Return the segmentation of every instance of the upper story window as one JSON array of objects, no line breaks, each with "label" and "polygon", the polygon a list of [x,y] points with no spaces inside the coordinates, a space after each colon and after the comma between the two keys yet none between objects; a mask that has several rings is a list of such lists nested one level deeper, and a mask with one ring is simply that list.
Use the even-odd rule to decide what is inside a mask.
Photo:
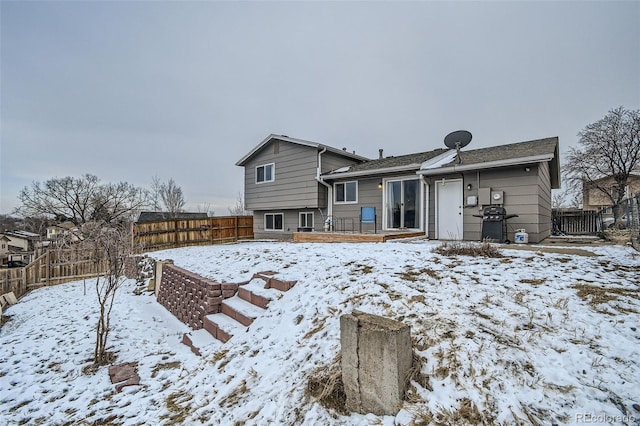
[{"label": "upper story window", "polygon": [[358,185],[357,181],[350,181],[352,182],[336,183],[334,187],[335,199],[335,203],[357,203],[357,199]]},{"label": "upper story window", "polygon": [[275,163],[269,163],[271,164],[261,165],[256,167],[256,183],[271,182],[275,180]]}]

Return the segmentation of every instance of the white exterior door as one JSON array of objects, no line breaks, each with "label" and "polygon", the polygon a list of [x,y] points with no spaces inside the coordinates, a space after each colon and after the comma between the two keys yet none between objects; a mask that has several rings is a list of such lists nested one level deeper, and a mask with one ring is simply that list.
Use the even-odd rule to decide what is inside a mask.
[{"label": "white exterior door", "polygon": [[461,240],[463,236],[463,184],[462,180],[442,180],[435,182],[436,194],[436,215],[435,219],[436,225],[436,239],[445,240]]}]

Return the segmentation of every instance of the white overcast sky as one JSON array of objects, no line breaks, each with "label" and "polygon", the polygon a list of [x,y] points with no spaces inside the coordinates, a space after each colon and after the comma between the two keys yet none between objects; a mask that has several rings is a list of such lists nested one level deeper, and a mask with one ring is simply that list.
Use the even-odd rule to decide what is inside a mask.
[{"label": "white overcast sky", "polygon": [[0,93],[1,120],[0,147],[1,186],[0,213],[8,213],[17,206],[19,190],[35,181],[92,173],[105,182],[125,181],[148,188],[154,175],[165,181],[172,178],[183,188],[189,211],[209,206],[218,214],[227,214],[243,187],[243,170],[234,163],[272,132],[346,148],[374,159],[382,147],[389,156],[442,148],[445,134],[463,128],[473,133],[472,149],[558,135],[562,153],[577,142],[576,133],[614,108],[640,109],[640,1],[615,2],[300,2],[0,1],[1,32]]}]

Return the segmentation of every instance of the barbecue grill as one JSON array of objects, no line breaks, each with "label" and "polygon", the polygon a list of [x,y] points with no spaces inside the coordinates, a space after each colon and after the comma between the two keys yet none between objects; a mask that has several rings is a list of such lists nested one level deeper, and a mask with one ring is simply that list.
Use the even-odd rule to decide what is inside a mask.
[{"label": "barbecue grill", "polygon": [[485,208],[482,216],[478,215],[474,215],[474,216],[483,218],[482,227],[482,233],[481,240],[492,240],[501,243],[510,243],[507,233],[507,220],[514,217],[519,217],[515,214],[508,215],[505,208],[498,206],[491,206]]}]

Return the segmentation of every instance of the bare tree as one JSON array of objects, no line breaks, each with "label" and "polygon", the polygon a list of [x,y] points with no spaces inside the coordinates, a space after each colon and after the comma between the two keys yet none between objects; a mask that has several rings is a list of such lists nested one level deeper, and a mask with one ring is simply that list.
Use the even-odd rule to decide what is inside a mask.
[{"label": "bare tree", "polygon": [[43,183],[34,181],[30,187],[24,187],[20,192],[18,197],[22,204],[15,211],[25,217],[46,217],[60,221],[69,220],[78,225],[97,220],[112,223],[128,219],[136,212],[146,204],[146,191],[125,182],[114,184],[102,184],[96,176],[89,174],[78,177],[53,178]]},{"label": "bare tree", "polygon": [[80,246],[96,265],[96,269],[105,271],[96,277],[95,287],[98,303],[99,313],[96,328],[96,337],[94,351],[94,366],[104,365],[113,361],[113,355],[107,351],[108,338],[111,327],[111,313],[117,292],[124,281],[124,259],[130,254],[131,232],[130,224],[126,223],[107,225],[103,222],[90,222],[81,227],[82,240]]},{"label": "bare tree", "polygon": [[176,217],[182,211],[185,204],[182,188],[177,186],[172,177],[166,184],[161,184],[160,189],[160,194],[164,207],[171,217]]},{"label": "bare tree", "polygon": [[[594,123],[587,125],[579,134],[579,147],[570,149],[566,160],[564,171],[566,180],[574,189],[592,188],[598,190],[610,200],[612,205],[616,205],[624,199],[629,177],[631,174],[640,172],[640,110],[628,110],[620,107],[611,111],[603,118]],[[611,178],[615,184],[611,187],[609,180],[604,178]],[[614,216],[617,221],[617,212],[614,208]]]},{"label": "bare tree", "polygon": [[242,192],[238,192],[235,205],[233,207],[229,207],[229,213],[232,215],[238,216],[243,215],[248,215],[249,213],[245,208],[244,200]]},{"label": "bare tree", "polygon": [[579,209],[582,203],[582,199],[581,194],[577,192],[572,188],[565,188],[561,190],[553,190],[552,197],[552,208],[572,208]]},{"label": "bare tree", "polygon": [[210,217],[215,215],[215,212],[210,203],[201,203],[196,206],[196,210],[195,211],[199,213],[205,213]]},{"label": "bare tree", "polygon": [[160,194],[162,186],[162,182],[161,182],[159,177],[157,175],[152,177],[152,181],[149,196],[150,206],[153,211],[157,212],[162,210],[160,202]]}]

